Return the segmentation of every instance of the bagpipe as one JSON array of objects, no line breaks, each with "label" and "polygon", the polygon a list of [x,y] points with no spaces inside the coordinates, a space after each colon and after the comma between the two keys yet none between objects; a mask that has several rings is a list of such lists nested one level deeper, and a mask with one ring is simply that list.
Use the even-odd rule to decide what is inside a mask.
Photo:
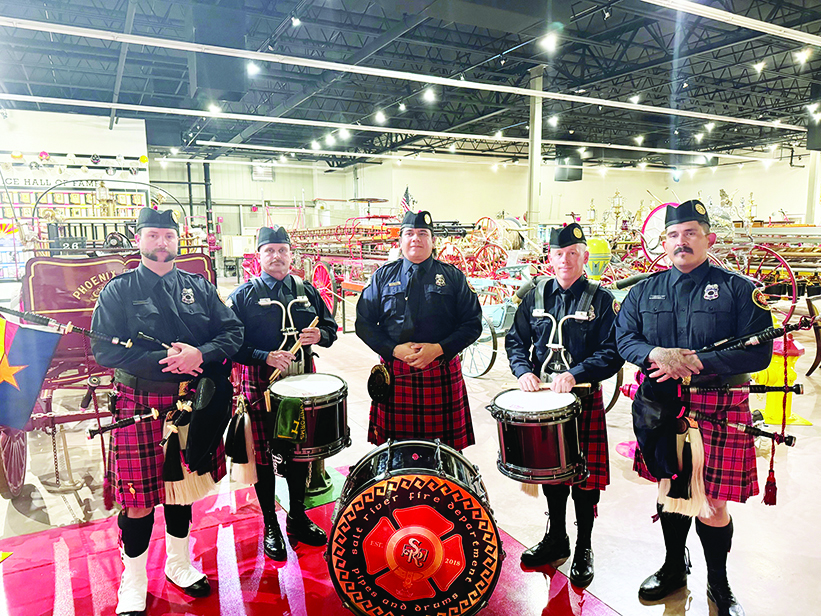
[{"label": "bagpipe", "polygon": [[[166,481],[177,481],[182,479],[182,470],[177,462],[180,457],[177,452],[191,473],[204,474],[210,470],[212,457],[216,451],[231,417],[231,401],[234,389],[229,380],[231,361],[226,359],[222,362],[209,362],[202,365],[202,372],[182,388],[188,390],[189,399],[180,399],[173,406],[161,411],[153,408],[147,413],[127,417],[107,425],[87,430],[86,435],[90,439],[102,434],[146,421],[152,421],[162,417],[168,425],[166,433],[158,444],[166,449],[166,464],[162,475]],[[169,349],[170,345],[142,332],[137,332],[137,339]]]},{"label": "bagpipe", "polygon": [[[633,424],[639,447],[648,470],[659,482],[659,501],[666,511],[692,516],[709,514],[703,483],[704,450],[696,420],[707,421],[753,436],[770,439],[774,446],[779,443],[791,447],[796,445],[797,437],[785,433],[784,423],[780,432],[770,432],[753,425],[725,420],[719,420],[714,416],[689,408],[687,401],[690,395],[699,394],[762,393],[783,392],[785,406],[787,393],[802,394],[804,390],[801,384],[788,385],[785,374],[784,386],[770,386],[754,384],[722,385],[713,386],[700,384],[691,385],[690,380],[658,382],[645,376],[636,392],[633,405]],[[742,350],[770,341],[794,331],[811,329],[815,318],[801,317],[796,324],[770,327],[764,330],[743,336],[722,340],[699,349],[696,353]],[[772,457],[763,501],[774,506],[776,491]]]},{"label": "bagpipe", "polygon": [[61,334],[78,333],[91,339],[131,348],[133,344],[130,339],[124,340],[74,325],[70,322],[66,324],[59,322],[54,319],[35,313],[27,311],[20,311],[4,307],[0,307],[0,313],[7,314],[21,318],[30,323],[44,326],[54,328]]}]

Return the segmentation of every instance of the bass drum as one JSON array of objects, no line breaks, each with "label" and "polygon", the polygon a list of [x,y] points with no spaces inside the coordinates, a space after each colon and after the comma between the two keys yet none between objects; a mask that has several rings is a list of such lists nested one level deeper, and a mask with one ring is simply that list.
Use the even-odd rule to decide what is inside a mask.
[{"label": "bass drum", "polygon": [[345,606],[361,616],[397,616],[411,614],[451,616],[475,614],[486,606],[500,575],[504,553],[483,483],[476,467],[455,450],[437,441],[389,441],[371,452],[353,468],[346,480],[336,507],[326,556],[332,581]]}]

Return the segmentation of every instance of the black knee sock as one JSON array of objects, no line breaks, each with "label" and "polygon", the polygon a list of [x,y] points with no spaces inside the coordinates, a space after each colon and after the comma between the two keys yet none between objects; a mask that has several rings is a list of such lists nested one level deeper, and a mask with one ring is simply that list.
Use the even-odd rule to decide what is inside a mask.
[{"label": "black knee sock", "polygon": [[192,519],[192,505],[171,505],[167,504],[163,506],[167,533],[174,537],[183,538],[188,536]]},{"label": "black knee sock", "polygon": [[262,465],[258,464],[256,468],[258,480],[254,487],[263,516],[266,523],[270,524],[276,521],[275,475],[272,464]]},{"label": "black knee sock", "polygon": [[591,548],[591,538],[596,512],[596,506],[600,499],[600,490],[584,490],[573,485],[572,492],[578,532],[577,533],[576,550]]},{"label": "black knee sock", "polygon": [[117,522],[120,529],[120,536],[124,551],[127,557],[134,558],[140,556],[148,549],[154,522],[154,509],[146,517],[138,518],[128,518],[124,510],[119,513]]},{"label": "black knee sock", "polygon": [[687,570],[688,566],[685,554],[687,537],[692,523],[692,518],[680,514],[663,512],[662,505],[657,504],[666,549],[665,568],[675,571]]},{"label": "black knee sock", "polygon": [[696,531],[702,543],[708,570],[708,583],[714,587],[728,586],[726,567],[727,557],[732,544],[733,528],[732,519],[725,527],[715,527],[709,526],[696,519]]},{"label": "black knee sock", "polygon": [[549,534],[553,536],[564,537],[566,534],[566,516],[567,502],[570,492],[570,487],[565,485],[553,485],[543,484],[542,488],[547,500],[548,508],[549,524],[548,528]]},{"label": "black knee sock", "polygon": [[290,509],[289,514],[292,518],[305,512],[305,508],[304,503],[309,465],[311,463],[293,462],[289,462],[288,473],[286,480],[288,485]]}]

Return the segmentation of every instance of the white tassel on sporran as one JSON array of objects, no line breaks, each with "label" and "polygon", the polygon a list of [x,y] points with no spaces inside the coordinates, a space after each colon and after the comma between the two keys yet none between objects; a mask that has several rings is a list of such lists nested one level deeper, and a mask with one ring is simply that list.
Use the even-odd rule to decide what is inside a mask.
[{"label": "white tassel on sporran", "polygon": [[671,486],[671,479],[660,479],[659,484],[658,502],[662,505],[665,512],[676,513],[690,517],[711,517],[713,510],[706,497],[704,478],[704,464],[705,456],[702,438],[696,422],[691,422],[687,434],[681,435],[681,439],[688,438],[690,445],[692,470],[690,480],[690,499],[669,498],[668,494]]},{"label": "white tassel on sporran", "polygon": [[247,452],[248,463],[238,464],[232,460],[231,476],[232,480],[245,485],[254,485],[258,481],[255,458],[255,450],[250,417],[246,411],[243,415],[242,421],[243,423],[243,437]]}]

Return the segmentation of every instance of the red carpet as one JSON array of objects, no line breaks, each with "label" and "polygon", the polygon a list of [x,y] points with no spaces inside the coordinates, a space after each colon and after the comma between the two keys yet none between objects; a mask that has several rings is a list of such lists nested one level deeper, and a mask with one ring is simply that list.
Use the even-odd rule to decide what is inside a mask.
[{"label": "red carpet", "polygon": [[[148,616],[182,615],[263,616],[348,616],[353,613],[345,609],[331,584],[323,549],[299,545],[295,552],[289,547],[289,561],[278,566],[264,558],[260,539],[262,520],[252,489],[207,498],[195,505],[192,547],[196,563],[212,580],[213,595],[204,599],[191,600],[164,581],[164,524],[160,507],[148,556],[149,580]],[[106,616],[114,614],[121,565],[117,545],[117,524],[114,517],[86,524],[68,526],[0,541],[0,552],[14,553],[0,563],[0,613],[16,616]],[[524,547],[504,532],[500,532],[506,556],[497,586],[483,615],[612,616],[617,613],[589,593],[573,588],[564,575],[547,566],[544,572],[520,570],[519,559]],[[310,517],[327,531],[331,529],[332,503],[310,510]],[[285,512],[280,509],[280,521],[283,528]]]}]

